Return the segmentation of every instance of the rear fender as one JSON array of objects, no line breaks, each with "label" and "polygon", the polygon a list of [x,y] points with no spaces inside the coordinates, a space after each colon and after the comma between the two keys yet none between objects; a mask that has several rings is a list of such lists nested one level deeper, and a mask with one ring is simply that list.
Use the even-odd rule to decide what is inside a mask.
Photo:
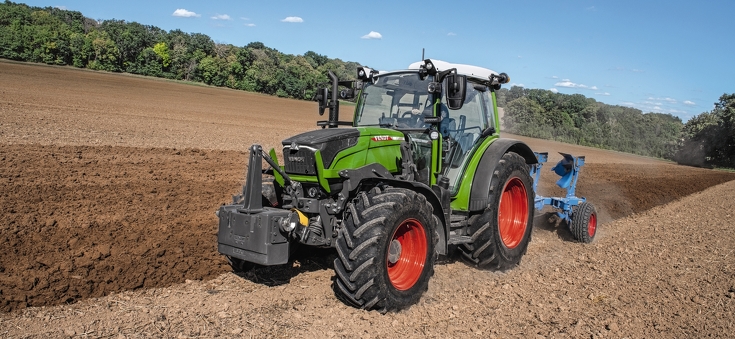
[{"label": "rear fender", "polygon": [[470,212],[483,211],[490,204],[488,193],[490,189],[492,174],[503,155],[509,152],[513,152],[518,154],[524,158],[529,165],[537,163],[536,157],[530,147],[518,140],[503,138],[499,138],[489,145],[482,156],[475,173],[472,183],[468,209]]}]

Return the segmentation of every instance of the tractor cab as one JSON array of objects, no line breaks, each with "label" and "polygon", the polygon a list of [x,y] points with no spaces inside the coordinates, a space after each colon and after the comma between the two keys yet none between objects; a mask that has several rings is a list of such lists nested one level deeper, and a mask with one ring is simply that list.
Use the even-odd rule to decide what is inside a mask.
[{"label": "tractor cab", "polygon": [[[498,74],[490,70],[471,66],[427,60],[422,63],[416,63],[409,66],[409,70],[383,73],[363,69],[359,71],[362,82],[353,119],[353,126],[358,127],[370,126],[394,129],[403,132],[410,143],[413,157],[419,174],[415,179],[428,185],[435,184],[438,178],[444,177],[450,191],[455,194],[459,179],[473,150],[482,138],[496,133],[497,129],[494,95],[490,76]],[[435,71],[437,67],[444,68],[444,72]]]}]

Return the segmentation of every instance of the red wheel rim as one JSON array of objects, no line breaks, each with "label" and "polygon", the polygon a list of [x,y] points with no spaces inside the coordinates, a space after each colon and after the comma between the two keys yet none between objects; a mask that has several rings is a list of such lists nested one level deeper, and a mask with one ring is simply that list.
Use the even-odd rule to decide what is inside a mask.
[{"label": "red wheel rim", "polygon": [[401,224],[392,235],[391,242],[396,241],[400,244],[400,253],[398,258],[392,263],[387,254],[386,259],[388,276],[393,286],[397,289],[403,291],[410,289],[419,279],[423,271],[427,255],[427,242],[425,229],[421,223],[415,219],[406,219]]},{"label": "red wheel rim", "polygon": [[503,243],[507,248],[512,249],[519,245],[525,234],[529,212],[528,207],[528,193],[523,183],[520,178],[516,177],[509,180],[506,184],[504,188],[500,199],[498,216],[499,226],[499,232]]},{"label": "red wheel rim", "polygon": [[594,236],[596,232],[596,223],[597,225],[596,217],[596,213],[595,215],[594,213],[590,215],[588,226],[588,233],[590,237],[594,237]]}]

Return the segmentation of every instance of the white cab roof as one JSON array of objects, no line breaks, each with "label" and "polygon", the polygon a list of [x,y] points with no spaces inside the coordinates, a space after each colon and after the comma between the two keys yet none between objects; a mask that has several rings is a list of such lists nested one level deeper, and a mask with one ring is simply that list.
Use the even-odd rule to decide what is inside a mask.
[{"label": "white cab roof", "polygon": [[[442,71],[453,68],[456,68],[458,74],[462,74],[470,76],[477,78],[481,78],[486,80],[489,79],[490,75],[498,75],[499,73],[489,69],[477,66],[462,64],[456,64],[434,59],[431,59],[431,61],[437,69],[438,71]],[[409,65],[408,69],[419,69],[420,66],[424,64],[423,60],[418,62],[415,62]]]}]

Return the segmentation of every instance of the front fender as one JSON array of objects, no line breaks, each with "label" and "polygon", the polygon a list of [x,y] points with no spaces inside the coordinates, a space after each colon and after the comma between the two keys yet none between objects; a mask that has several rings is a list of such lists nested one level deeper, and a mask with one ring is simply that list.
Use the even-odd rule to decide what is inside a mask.
[{"label": "front fender", "polygon": [[339,194],[344,197],[355,197],[361,189],[368,187],[373,187],[379,184],[383,184],[412,190],[424,195],[433,208],[433,214],[437,216],[441,223],[440,229],[437,229],[438,237],[438,243],[435,249],[439,255],[447,255],[447,242],[449,231],[449,224],[445,215],[440,199],[432,189],[431,187],[419,182],[407,181],[394,178],[382,165],[375,163],[353,170],[346,170],[341,172],[341,176],[348,179],[344,182],[342,192]]},{"label": "front fender", "polygon": [[403,188],[415,191],[424,195],[433,208],[433,214],[438,217],[441,223],[440,227],[436,230],[438,234],[438,242],[435,248],[437,253],[441,255],[447,255],[447,240],[449,229],[449,225],[446,220],[439,197],[434,192],[430,187],[422,183],[393,179],[382,179],[378,180],[372,179],[366,179],[364,183],[372,186],[370,181],[375,181],[374,184],[383,183],[395,187]]}]

